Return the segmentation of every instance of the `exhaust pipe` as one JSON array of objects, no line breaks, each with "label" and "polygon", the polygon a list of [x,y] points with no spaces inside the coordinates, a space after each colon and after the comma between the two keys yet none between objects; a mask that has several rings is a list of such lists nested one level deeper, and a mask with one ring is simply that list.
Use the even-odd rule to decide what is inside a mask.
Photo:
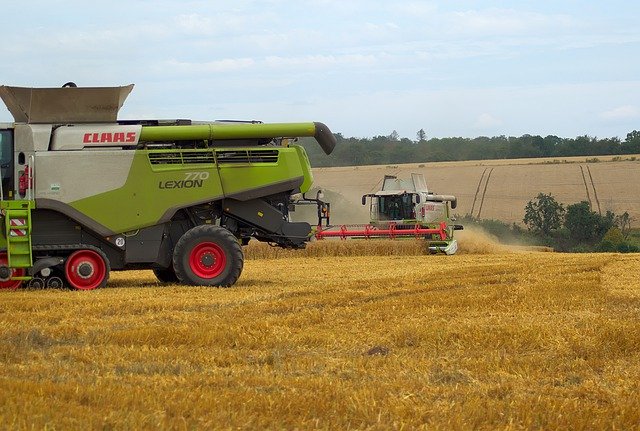
[{"label": "exhaust pipe", "polygon": [[455,196],[451,195],[437,195],[429,194],[426,199],[426,201],[430,201],[439,202],[447,201],[451,202],[451,208],[454,209],[457,207],[457,199]]}]

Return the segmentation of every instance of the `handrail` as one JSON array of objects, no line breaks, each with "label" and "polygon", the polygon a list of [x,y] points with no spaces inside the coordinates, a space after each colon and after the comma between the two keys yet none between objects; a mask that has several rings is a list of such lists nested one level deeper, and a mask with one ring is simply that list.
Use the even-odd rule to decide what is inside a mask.
[{"label": "handrail", "polygon": [[29,161],[28,165],[29,167],[27,182],[26,199],[30,201],[32,198],[33,176],[35,162],[35,158],[34,155],[30,155],[28,159]]}]

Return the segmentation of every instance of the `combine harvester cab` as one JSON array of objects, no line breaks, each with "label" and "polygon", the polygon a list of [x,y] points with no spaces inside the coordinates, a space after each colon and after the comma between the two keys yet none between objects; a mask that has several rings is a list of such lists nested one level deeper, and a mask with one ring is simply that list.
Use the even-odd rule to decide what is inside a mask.
[{"label": "combine harvester cab", "polygon": [[0,96],[15,119],[14,123],[0,124],[1,189],[0,288],[69,286],[86,290],[106,286],[110,270],[152,269],[160,281],[197,285],[230,286],[238,280],[243,266],[242,246],[252,238],[286,248],[303,248],[314,234],[308,222],[290,222],[289,211],[295,203],[291,197],[310,190],[313,180],[309,160],[303,148],[295,143],[297,137],[314,137],[328,155],[337,143],[329,130],[323,123],[195,122],[188,120],[118,120],[116,115],[134,86],[81,88],[70,83],[62,88],[29,88],[0,86]]},{"label": "combine harvester cab", "polygon": [[452,195],[438,195],[428,190],[424,176],[420,174],[411,174],[411,178],[407,180],[400,179],[395,176],[384,176],[382,190],[372,194],[367,194],[362,197],[362,205],[366,205],[368,197],[370,201],[370,224],[363,227],[343,225],[337,228],[319,226],[315,236],[320,239],[329,237],[384,238],[409,237],[424,238],[427,242],[429,251],[436,253],[455,254],[458,247],[454,235],[454,230],[462,230],[464,226],[452,224],[450,210],[457,207],[457,199]]}]

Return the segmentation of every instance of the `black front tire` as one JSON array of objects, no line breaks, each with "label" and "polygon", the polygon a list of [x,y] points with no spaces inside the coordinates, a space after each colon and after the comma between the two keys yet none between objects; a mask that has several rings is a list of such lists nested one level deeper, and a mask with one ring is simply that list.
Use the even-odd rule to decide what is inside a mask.
[{"label": "black front tire", "polygon": [[218,226],[208,225],[200,225],[189,230],[179,239],[174,249],[173,258],[173,268],[178,279],[182,284],[209,286],[221,286],[225,287],[233,285],[238,279],[243,269],[244,257],[241,247],[236,238],[229,230]]},{"label": "black front tire", "polygon": [[177,275],[172,267],[164,269],[153,269],[154,274],[159,281],[163,283],[178,283],[179,281]]}]

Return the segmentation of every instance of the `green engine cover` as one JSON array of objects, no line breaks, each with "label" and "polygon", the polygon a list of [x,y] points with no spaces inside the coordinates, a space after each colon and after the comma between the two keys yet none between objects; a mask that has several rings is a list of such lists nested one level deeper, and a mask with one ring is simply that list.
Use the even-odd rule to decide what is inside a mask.
[{"label": "green engine cover", "polygon": [[[288,147],[248,147],[205,149],[161,150],[136,150],[125,182],[121,187],[69,202],[72,208],[112,233],[120,233],[154,225],[169,220],[178,209],[225,198],[247,200],[282,192],[307,192],[313,181],[309,160],[303,147],[295,145]],[[100,152],[94,152],[97,158]]]}]

